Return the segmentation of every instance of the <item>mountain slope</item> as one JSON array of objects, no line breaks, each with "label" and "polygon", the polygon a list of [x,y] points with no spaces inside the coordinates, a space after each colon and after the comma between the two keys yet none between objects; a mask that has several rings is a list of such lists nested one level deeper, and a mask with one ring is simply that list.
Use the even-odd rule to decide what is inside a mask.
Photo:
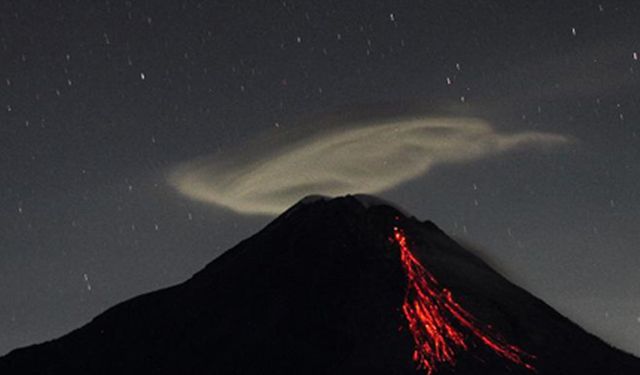
[{"label": "mountain slope", "polygon": [[[514,374],[640,374],[640,360],[613,348],[566,319],[538,299],[504,279],[481,260],[458,245],[432,223],[418,221],[375,199],[349,196],[335,199],[306,199],[288,210],[257,234],[229,250],[183,284],[137,297],[111,308],[85,326],[57,340],[13,351],[0,360],[0,374],[264,374],[337,374],[346,373],[401,374]],[[403,307],[420,299],[420,292],[411,289],[412,281],[402,251],[415,255],[416,285],[430,293],[425,306],[436,309],[410,325],[411,313]],[[521,364],[493,347],[492,342],[520,354]],[[424,348],[415,349],[415,342],[430,343],[433,356],[419,355]],[[415,334],[426,325],[434,329],[434,335]],[[432,277],[434,282],[419,283]],[[436,321],[432,326],[423,322]]]}]

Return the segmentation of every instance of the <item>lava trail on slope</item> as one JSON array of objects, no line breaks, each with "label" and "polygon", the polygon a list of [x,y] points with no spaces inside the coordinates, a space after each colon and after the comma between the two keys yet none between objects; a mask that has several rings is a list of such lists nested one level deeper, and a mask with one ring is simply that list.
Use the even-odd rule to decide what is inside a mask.
[{"label": "lava trail on slope", "polygon": [[394,227],[393,241],[398,245],[402,264],[407,277],[408,284],[402,307],[403,313],[406,319],[415,344],[413,359],[421,367],[425,369],[428,375],[432,374],[439,364],[446,363],[454,367],[456,360],[456,354],[460,351],[466,351],[470,349],[471,342],[474,338],[498,355],[514,363],[535,372],[534,366],[530,363],[535,357],[516,346],[508,343],[497,333],[493,331],[491,326],[483,324],[470,313],[456,302],[450,290],[439,285],[438,281],[421,263],[411,251],[404,231],[398,227]]}]

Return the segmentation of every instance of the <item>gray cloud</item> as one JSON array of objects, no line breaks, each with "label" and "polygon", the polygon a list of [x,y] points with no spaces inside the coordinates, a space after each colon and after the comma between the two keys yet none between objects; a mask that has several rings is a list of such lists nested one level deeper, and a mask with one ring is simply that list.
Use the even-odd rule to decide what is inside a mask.
[{"label": "gray cloud", "polygon": [[394,119],[314,135],[283,146],[273,146],[261,151],[251,150],[255,158],[245,159],[240,152],[190,161],[173,168],[168,180],[178,191],[191,198],[227,207],[238,212],[258,214],[278,214],[305,195],[318,194],[332,196],[358,192],[367,193],[379,193],[428,172],[433,166],[446,163],[467,162],[514,149],[532,146],[547,146],[565,143],[570,139],[562,135],[536,132],[523,132],[512,134],[500,134],[488,124],[480,120],[469,118],[421,118]]}]

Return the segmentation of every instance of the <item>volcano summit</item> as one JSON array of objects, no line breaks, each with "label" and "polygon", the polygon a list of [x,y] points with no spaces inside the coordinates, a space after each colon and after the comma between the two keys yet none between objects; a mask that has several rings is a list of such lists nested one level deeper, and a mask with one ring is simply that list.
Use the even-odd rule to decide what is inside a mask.
[{"label": "volcano summit", "polygon": [[0,360],[0,374],[427,374],[498,375],[503,374],[580,375],[591,374],[640,375],[640,360],[616,349],[572,323],[537,298],[506,280],[477,257],[459,245],[429,221],[422,222],[373,197],[349,196],[334,199],[316,198],[302,200],[253,236],[226,252],[184,283],[131,299],[108,310],[86,325],[56,340],[13,351]]}]

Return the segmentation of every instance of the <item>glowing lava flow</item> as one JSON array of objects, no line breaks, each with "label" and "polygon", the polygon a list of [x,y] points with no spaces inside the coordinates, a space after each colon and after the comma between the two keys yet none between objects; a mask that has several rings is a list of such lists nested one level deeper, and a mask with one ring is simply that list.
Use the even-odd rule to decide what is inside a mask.
[{"label": "glowing lava flow", "polygon": [[497,334],[491,331],[490,326],[484,326],[469,312],[464,309],[456,302],[448,289],[441,287],[431,273],[427,271],[409,249],[407,238],[402,230],[394,227],[394,238],[400,249],[402,263],[408,279],[408,285],[402,308],[415,343],[413,359],[431,375],[436,368],[437,364],[444,363],[455,365],[457,351],[470,349],[467,340],[468,336],[474,336],[498,355],[530,370],[536,370],[527,360],[535,358],[516,346],[508,343]]}]

